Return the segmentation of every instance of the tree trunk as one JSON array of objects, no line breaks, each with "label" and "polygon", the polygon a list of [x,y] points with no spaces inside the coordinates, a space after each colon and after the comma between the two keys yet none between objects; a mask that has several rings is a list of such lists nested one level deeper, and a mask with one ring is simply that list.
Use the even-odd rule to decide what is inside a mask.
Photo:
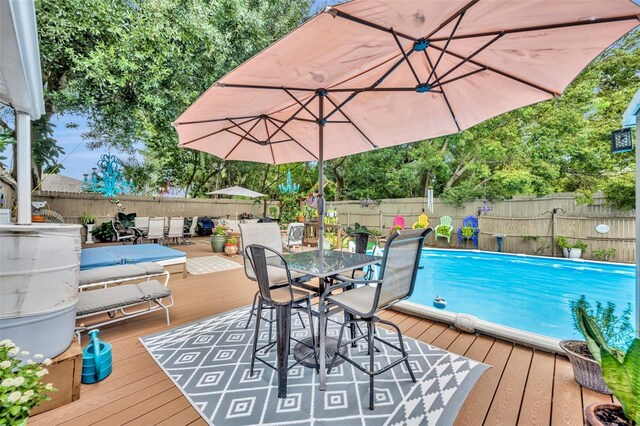
[{"label": "tree trunk", "polygon": [[191,174],[187,182],[187,184],[185,188],[185,198],[189,198],[189,191],[192,184],[194,180],[197,169],[198,162],[199,156],[199,151],[195,151],[194,159],[193,164],[193,169]]},{"label": "tree trunk", "polygon": [[464,164],[459,165],[455,172],[447,182],[445,186],[445,190],[451,189],[451,188],[456,181],[461,177],[468,168],[468,167],[474,163],[475,163],[476,159],[474,158],[469,161],[464,162]]}]

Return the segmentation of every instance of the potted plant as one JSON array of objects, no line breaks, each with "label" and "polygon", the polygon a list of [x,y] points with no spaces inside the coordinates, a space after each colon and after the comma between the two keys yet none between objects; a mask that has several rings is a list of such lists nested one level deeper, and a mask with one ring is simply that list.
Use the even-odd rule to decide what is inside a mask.
[{"label": "potted plant", "polygon": [[224,253],[229,256],[235,256],[238,252],[239,251],[238,240],[236,236],[233,236],[229,237],[224,245]]},{"label": "potted plant", "polygon": [[465,242],[473,238],[475,234],[475,228],[470,226],[464,226],[461,231],[461,234]]},{"label": "potted plant", "polygon": [[84,213],[81,217],[80,220],[81,224],[86,227],[87,231],[86,242],[84,243],[88,244],[92,244],[93,242],[92,235],[92,231],[95,225],[96,216],[92,214],[88,213]]},{"label": "potted plant", "polygon": [[590,317],[584,309],[578,311],[580,325],[584,331],[589,350],[598,361],[603,373],[604,379],[612,391],[615,398],[621,404],[601,403],[592,404],[585,408],[585,424],[592,426],[619,425],[635,425],[640,424],[640,339],[634,338],[626,351],[622,351],[609,345],[601,329]]},{"label": "potted plant", "polygon": [[226,227],[222,225],[217,225],[214,229],[211,238],[211,247],[214,253],[220,253],[224,252],[225,244],[227,242],[227,238]]},{"label": "potted plant", "polygon": [[104,222],[96,227],[95,226],[91,233],[93,237],[96,237],[99,241],[104,242],[112,241],[113,237],[115,236],[115,232],[113,229],[111,222]]},{"label": "potted plant", "polygon": [[42,355],[36,354],[33,359],[24,359],[30,355],[28,351],[22,351],[11,341],[7,339],[0,342],[0,419],[4,420],[3,424],[22,426],[26,425],[31,409],[37,406],[40,402],[50,400],[47,394],[55,390],[51,383],[42,383],[42,377],[49,373],[45,367],[51,365],[51,359],[42,360]]},{"label": "potted plant", "polygon": [[248,212],[243,212],[239,215],[239,219],[240,219],[242,223],[244,223],[249,220],[252,220],[254,215]]},{"label": "potted plant", "polygon": [[270,205],[267,210],[268,210],[268,217],[272,219],[277,219],[278,217],[279,209],[277,205]]},{"label": "potted plant", "polygon": [[603,378],[598,356],[594,356],[587,338],[587,333],[581,320],[582,311],[589,317],[590,321],[596,324],[610,347],[617,351],[626,346],[633,335],[633,327],[631,323],[631,304],[619,316],[615,314],[616,309],[615,304],[610,302],[604,305],[598,301],[593,309],[583,294],[577,301],[570,302],[574,329],[578,331],[585,337],[585,341],[575,340],[564,340],[560,342],[560,346],[566,353],[571,363],[575,379],[580,385],[601,393],[612,394]]},{"label": "potted plant", "polygon": [[390,235],[392,235],[397,232],[401,231],[403,229],[402,226],[398,225],[396,225],[390,228]]},{"label": "potted plant", "polygon": [[562,236],[559,236],[555,238],[557,244],[562,250],[565,258],[578,259],[581,257],[582,253],[587,247],[585,243],[581,241],[576,241],[573,245],[569,243],[566,237]]},{"label": "potted plant", "polygon": [[299,210],[297,214],[297,221],[300,222],[304,222],[305,218],[304,212],[303,210]]}]

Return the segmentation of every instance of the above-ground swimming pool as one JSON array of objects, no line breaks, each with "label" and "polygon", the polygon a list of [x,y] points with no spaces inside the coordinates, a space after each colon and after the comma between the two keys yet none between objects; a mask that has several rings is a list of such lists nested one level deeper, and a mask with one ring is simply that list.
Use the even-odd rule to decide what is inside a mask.
[{"label": "above-ground swimming pool", "polygon": [[414,293],[408,301],[433,308],[434,299],[438,295],[446,300],[444,311],[470,314],[486,321],[558,339],[582,338],[573,328],[570,310],[570,301],[577,300],[583,293],[593,305],[595,301],[615,303],[618,314],[634,300],[635,266],[585,261],[573,261],[556,258],[547,258],[473,251],[425,249],[422,255]]}]

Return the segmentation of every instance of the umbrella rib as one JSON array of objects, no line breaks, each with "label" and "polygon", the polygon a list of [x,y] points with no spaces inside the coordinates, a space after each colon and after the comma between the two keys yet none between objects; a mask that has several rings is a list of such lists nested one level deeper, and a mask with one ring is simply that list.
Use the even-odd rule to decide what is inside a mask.
[{"label": "umbrella rib", "polygon": [[415,51],[411,48],[408,53],[404,55],[397,61],[377,80],[368,87],[354,90],[347,98],[338,105],[334,104],[335,108],[329,113],[322,118],[326,120],[334,114],[342,109],[346,104],[352,100],[359,94],[363,92],[370,91],[375,88],[379,85],[383,83],[386,78],[392,73],[406,60],[408,61],[409,55]]},{"label": "umbrella rib", "polygon": [[[187,142],[186,142],[180,145],[184,146],[193,143],[211,136],[215,135],[233,128],[238,126],[232,125],[234,126],[227,127],[208,134],[202,136]],[[239,124],[244,124],[249,122],[257,118],[258,117],[252,117],[241,123]],[[229,119],[225,119],[226,122]]]},{"label": "umbrella rib", "polygon": [[[628,20],[636,20],[640,21],[640,15],[627,15],[623,16],[606,18],[599,18],[587,21],[579,21],[535,26],[502,30],[497,30],[478,33],[457,35],[452,39],[456,40],[470,38],[483,37],[495,35],[500,33],[511,34],[534,31],[538,31],[586,25],[591,25],[595,24],[616,22]],[[444,37],[430,39],[433,42],[438,42],[446,40]]]},{"label": "umbrella rib", "polygon": [[[242,137],[251,141],[258,143],[259,141],[257,138],[250,134],[248,134],[244,136],[241,135],[243,134],[237,134],[234,132],[232,132],[238,136]],[[244,132],[246,130],[243,128],[232,120],[232,119],[228,120],[235,125],[236,125],[237,128]],[[258,122],[260,120],[259,118]]]},{"label": "umbrella rib", "polygon": [[[372,142],[368,136],[348,117],[342,110],[341,113],[355,129],[361,134],[374,149],[378,149],[378,146]],[[326,97],[329,102],[337,108],[337,106],[335,102],[327,95]]]},{"label": "umbrella rib", "polygon": [[421,83],[419,78],[414,68],[409,59],[407,54],[406,54],[394,29],[392,28],[391,27],[391,32],[402,54],[410,69],[416,80],[417,84]]},{"label": "umbrella rib", "polygon": [[[470,60],[466,61],[478,67],[484,68],[489,71],[493,72],[518,82],[529,86],[538,90],[549,94],[554,97],[558,97],[560,95],[553,91],[521,78],[508,73],[485,64],[474,60]],[[447,54],[451,55],[460,59],[465,59],[467,58],[448,49]],[[432,44],[431,47],[437,50],[441,50],[442,49]]]},{"label": "umbrella rib", "polygon": [[229,152],[225,155],[224,160],[227,160],[228,158],[232,153],[253,129],[257,126],[260,121],[259,118],[251,127],[248,131],[245,131],[245,136],[240,138],[239,140]]},{"label": "umbrella rib", "polygon": [[304,104],[291,93],[288,89],[284,88],[282,89],[294,100],[301,106],[313,117],[317,120],[317,116],[310,111],[305,104]]},{"label": "umbrella rib", "polygon": [[[434,65],[431,66],[431,72],[428,77],[426,83],[428,85],[435,73],[436,69],[440,62],[452,38],[455,34],[464,16],[466,9],[464,11],[460,12],[457,19],[456,23],[447,40]],[[426,48],[424,51],[426,52]],[[436,79],[437,82],[437,76]]]},{"label": "umbrella rib", "polygon": [[317,89],[294,87],[275,86],[263,85],[239,84],[233,83],[218,83],[214,86],[225,88],[225,87],[234,88],[247,88],[254,89],[277,90],[281,90],[300,91],[315,92]]},{"label": "umbrella rib", "polygon": [[[455,125],[459,133],[461,129],[458,123],[457,118],[453,110],[446,94],[443,87],[440,86],[442,95],[449,110]],[[428,63],[431,66],[435,77],[438,81],[438,77],[433,68],[433,65],[427,51],[425,49],[424,53]]]},{"label": "umbrella rib", "polygon": [[424,39],[429,39],[435,34],[455,19],[462,15],[469,9],[476,4],[480,0],[473,0],[468,3],[459,10],[454,14],[443,22],[434,30],[427,35]]},{"label": "umbrella rib", "polygon": [[[311,152],[298,141],[293,137],[286,131],[283,128],[281,131],[294,142],[304,150],[316,160],[318,160],[318,157]],[[273,120],[275,120],[271,117],[267,115],[267,119],[273,124],[277,126]]]},{"label": "umbrella rib", "polygon": [[[468,56],[463,59],[457,64],[439,77],[437,77],[433,84],[438,83],[443,78],[449,75],[461,66],[470,61],[474,57],[501,38],[505,34],[501,33],[494,37],[475,51]],[[440,51],[442,55],[449,52],[445,47]]]},{"label": "umbrella rib", "polygon": [[[329,13],[335,17],[339,17],[380,31],[388,33],[393,33],[389,28],[383,26],[349,14],[332,7],[329,9]],[[397,36],[415,42],[419,40],[407,34],[397,32]]]},{"label": "umbrella rib", "polygon": [[[243,138],[243,135],[240,133],[238,133],[229,129],[226,129],[226,133],[227,132],[236,136]],[[249,141],[257,143],[260,141],[258,141],[250,135],[247,135],[246,139],[251,140]]]},{"label": "umbrella rib", "polygon": [[483,71],[487,71],[487,68],[483,67],[477,69],[461,75],[447,80],[436,83],[432,86],[433,88],[440,87],[445,86],[443,85],[449,84],[458,80],[466,78]]},{"label": "umbrella rib", "polygon": [[283,127],[285,126],[299,114],[303,109],[305,107],[308,105],[316,98],[317,94],[315,94],[306,102],[294,113],[280,125],[276,125],[277,127],[275,131],[267,140],[267,142],[270,142],[272,137],[274,136],[281,131],[282,131]]},{"label": "umbrella rib", "polygon": [[231,119],[236,120],[250,119],[249,120],[253,119],[258,118],[260,117],[258,115],[254,115],[252,116],[244,116],[232,117],[220,118],[204,120],[191,121],[181,122],[175,124],[179,125],[198,124],[214,122],[227,121]]}]

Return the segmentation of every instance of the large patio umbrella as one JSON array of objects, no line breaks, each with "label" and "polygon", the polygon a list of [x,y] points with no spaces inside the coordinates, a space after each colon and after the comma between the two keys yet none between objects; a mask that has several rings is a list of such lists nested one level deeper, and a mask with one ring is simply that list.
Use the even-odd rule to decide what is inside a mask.
[{"label": "large patio umbrella", "polygon": [[[327,9],[219,80],[174,122],[180,146],[207,152],[227,160],[240,160],[278,164],[302,161],[319,161],[319,215],[324,217],[322,160],[459,132],[487,119],[517,108],[559,96],[582,69],[607,47],[638,25],[640,8],[629,0],[534,0],[524,1],[502,0],[355,0]],[[322,248],[323,225],[320,219],[319,243]]]},{"label": "large patio umbrella", "polygon": [[[267,195],[239,186],[233,186],[206,193],[209,194],[217,195],[238,196],[242,196],[250,198],[257,198],[266,196]],[[237,209],[237,204],[235,214],[237,220],[237,216],[238,218]]]}]

